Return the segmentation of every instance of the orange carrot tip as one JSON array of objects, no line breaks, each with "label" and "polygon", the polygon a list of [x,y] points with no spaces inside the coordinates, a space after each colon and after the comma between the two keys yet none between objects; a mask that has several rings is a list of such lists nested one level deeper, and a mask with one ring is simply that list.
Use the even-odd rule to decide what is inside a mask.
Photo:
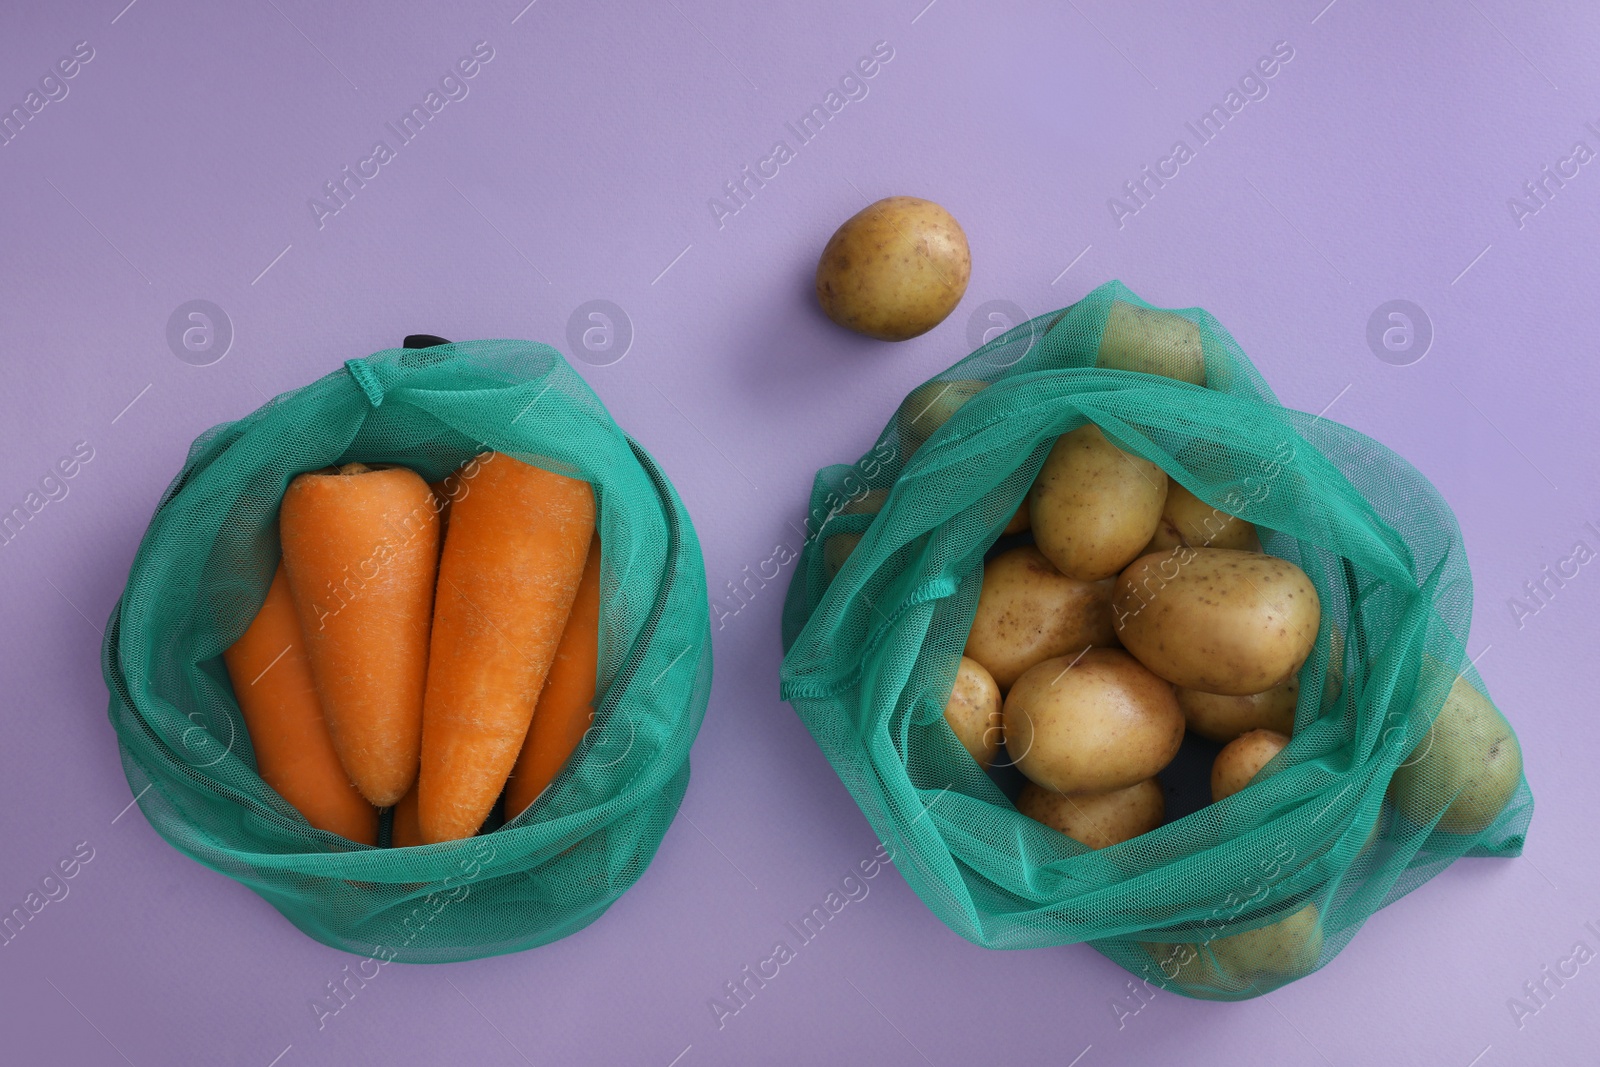
[{"label": "orange carrot tip", "polygon": [[601,550],[597,533],[592,539],[574,603],[558,644],[554,660],[535,709],[533,720],[505,792],[506,819],[514,819],[544,792],[570,758],[593,720],[598,668]]},{"label": "orange carrot tip", "polygon": [[255,752],[259,776],[315,827],[364,844],[377,844],[378,812],[351,783],[335,751],[315,687],[300,624],[290,593],[284,567],[279,566],[260,610],[242,636],[222,654]]}]

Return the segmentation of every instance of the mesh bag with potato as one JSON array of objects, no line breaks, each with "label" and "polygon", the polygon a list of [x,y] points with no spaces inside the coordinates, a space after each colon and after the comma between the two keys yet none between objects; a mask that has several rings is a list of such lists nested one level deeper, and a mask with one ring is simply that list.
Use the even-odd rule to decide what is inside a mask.
[{"label": "mesh bag with potato", "polygon": [[[387,961],[446,962],[516,951],[563,937],[594,920],[644,872],[675,814],[689,780],[689,751],[708,701],[711,667],[708,605],[700,546],[681,500],[653,458],[614,423],[598,398],[552,347],[503,339],[378,352],[201,435],[155,511],[106,629],[102,663],[127,780],[152,827],[185,855],[251,887],[305,933],[331,946]],[[279,562],[279,504],[295,476],[339,464],[400,464],[435,482],[487,450],[592,485],[601,551],[597,673],[593,723],[564,771],[519,816],[473,838],[409,847],[373,847],[313,826],[263,780],[222,654],[240,638],[262,605]]]},{"label": "mesh bag with potato", "polygon": [[959,935],[990,948],[1028,948],[1087,942],[1149,984],[1208,999],[1247,999],[1310,973],[1334,957],[1373,912],[1417,887],[1460,856],[1517,856],[1534,808],[1516,738],[1464,654],[1473,601],[1470,574],[1455,516],[1427,480],[1392,451],[1337,422],[1284,408],[1231,336],[1206,312],[1156,310],[1113,281],[1066,310],[1017,326],[911,393],[864,458],[818,472],[811,495],[806,544],[785,600],[782,688],[916,892]]}]

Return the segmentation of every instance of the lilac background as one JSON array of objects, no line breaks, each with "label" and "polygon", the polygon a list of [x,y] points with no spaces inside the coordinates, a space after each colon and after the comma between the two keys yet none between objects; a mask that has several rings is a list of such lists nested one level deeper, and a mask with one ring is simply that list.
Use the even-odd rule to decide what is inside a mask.
[{"label": "lilac background", "polygon": [[[1600,921],[1595,835],[1597,575],[1586,568],[1520,628],[1506,602],[1600,523],[1593,330],[1600,163],[1587,165],[1519,228],[1506,201],[1600,125],[1599,17],[1591,5],[1472,0],[1393,6],[1366,0],[1160,4],[670,0],[603,7],[554,0],[392,5],[249,0],[238,5],[113,0],[0,13],[0,105],[9,110],[80,39],[96,55],[0,154],[0,511],[22,502],[51,464],[86,439],[96,456],[0,555],[6,743],[0,746],[0,912],[13,908],[81,840],[95,857],[0,955],[7,1062],[177,1064],[872,1063],[1518,1064],[1593,1060],[1600,964],[1585,967],[1519,1029],[1506,1003]],[[1471,653],[1520,733],[1540,807],[1522,860],[1464,862],[1382,914],[1324,971],[1256,1002],[1217,1006],[1163,994],[1118,1027],[1126,974],[1084,946],[1003,954],[970,946],[938,923],[890,869],[721,1031],[706,1004],[875,847],[871,831],[777,690],[781,589],[774,584],[716,635],[716,682],[682,812],[642,881],[589,930],[528,954],[433,968],[390,966],[319,1032],[309,1002],[353,960],[302,937],[255,895],[166,847],[128,802],[96,658],[104,624],[152,508],[197,433],[411,332],[566,341],[568,316],[590,298],[624,307],[637,336],[621,362],[579,368],[625,426],[658,456],[696,518],[714,591],[793,533],[815,468],[860,454],[906,390],[965,353],[973,309],[999,298],[1039,315],[1116,276],[1158,305],[1207,307],[1233,332],[1288,404],[1354,425],[1415,462],[1456,507],[1478,583]],[[928,336],[890,347],[837,330],[814,307],[810,271],[829,232],[870,198],[922,194],[951,208],[973,243],[973,279],[962,307]],[[496,53],[455,101],[320,230],[306,203],[481,39]],[[1295,56],[1211,144],[1119,229],[1106,201],[1170,144],[1280,39]],[[880,39],[895,54],[855,100],[720,229],[707,201],[750,164]],[[1393,297],[1419,303],[1436,332],[1425,359],[1396,367],[1368,350],[1367,317]],[[225,358],[197,368],[168,349],[167,316],[194,297],[220,304],[236,332]]]}]

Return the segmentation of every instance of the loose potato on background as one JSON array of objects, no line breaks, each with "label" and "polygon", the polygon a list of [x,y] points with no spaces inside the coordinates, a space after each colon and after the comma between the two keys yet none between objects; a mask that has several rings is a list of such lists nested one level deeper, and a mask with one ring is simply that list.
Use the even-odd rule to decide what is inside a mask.
[{"label": "loose potato on background", "polygon": [[988,383],[981,380],[957,380],[928,382],[912,391],[902,403],[896,414],[903,455],[907,459],[964,404],[986,388]]},{"label": "loose potato on background", "polygon": [[1179,687],[1226,695],[1251,695],[1288,682],[1313,648],[1321,616],[1317,591],[1304,571],[1286,560],[1264,554],[1211,548],[1179,548],[1171,553],[1146,555],[1127,568],[1117,580],[1113,602],[1114,620],[1120,640],[1146,667]]},{"label": "loose potato on background", "polygon": [[1138,371],[1160,375],[1204,386],[1206,377],[1200,332],[1195,323],[1170,312],[1144,308],[1119,300],[1113,302],[1102,333],[1096,365],[1108,369]]},{"label": "loose potato on background", "polygon": [[1439,815],[1437,829],[1448,833],[1475,834],[1489,826],[1508,803],[1522,777],[1522,756],[1518,740],[1507,721],[1489,700],[1463,678],[1457,677],[1429,732],[1392,777],[1392,794],[1398,810],[1413,823],[1426,824]]},{"label": "loose potato on background", "polygon": [[977,661],[962,656],[951,694],[944,711],[945,718],[957,738],[981,767],[987,770],[994,760],[1002,739],[1001,698],[1000,690],[988,672]]},{"label": "loose potato on background", "polygon": [[1148,832],[1161,825],[1165,811],[1165,799],[1160,783],[1153,778],[1144,780],[1126,788],[1104,793],[1063,794],[1030,783],[1024,787],[1016,802],[1019,812],[1095,849],[1105,848]]},{"label": "loose potato on background", "polygon": [[1101,792],[1122,789],[1152,777],[1174,759],[1183,739],[1184,721],[1171,687],[1121,650],[1091,648],[1080,656],[1051,659],[1030,668],[1012,687],[1003,706],[1005,741],[1011,761],[1034,783],[1062,793]]},{"label": "loose potato on background", "polygon": [[1181,688],[1176,690],[1179,705],[1184,714],[1190,730],[1210,740],[1225,744],[1251,730],[1265,729],[1288,735],[1293,733],[1299,690],[1298,676],[1283,684],[1261,693],[1249,695],[1219,695]]},{"label": "loose potato on background", "polygon": [[[824,564],[829,578],[834,577],[843,566],[845,561],[854,550],[864,535],[864,531],[842,531],[829,535],[823,545]],[[873,489],[839,507],[837,514],[875,514],[881,510],[888,497],[888,490]]]},{"label": "loose potato on background", "polygon": [[1205,503],[1175,480],[1170,480],[1161,518],[1154,535],[1141,555],[1170,549],[1181,545],[1259,551],[1260,546],[1254,526],[1248,522]]},{"label": "loose potato on background", "polygon": [[1113,647],[1116,643],[1110,608],[1111,582],[1085,582],[1060,574],[1034,546],[1022,546],[992,558],[986,565],[977,609],[964,653],[984,666],[1004,692],[1024,671],[1043,660],[1077,652],[1090,645]]},{"label": "loose potato on background", "polygon": [[1138,556],[1157,528],[1167,492],[1168,476],[1156,464],[1126,452],[1108,440],[1098,426],[1089,423],[1058,438],[1029,492],[1032,528],[1038,548],[1063,573],[1089,582],[1112,577]]},{"label": "loose potato on background", "polygon": [[823,310],[836,324],[881,340],[898,341],[917,336],[937,326],[957,306],[966,289],[970,273],[970,252],[965,234],[954,218],[940,205],[917,197],[895,196],[875,202],[847,220],[829,240],[820,257],[816,273],[816,294]]},{"label": "loose potato on background", "polygon": [[1226,745],[1215,759],[1211,775],[1211,790],[1213,802],[1218,802],[1244,789],[1266,764],[1288,745],[1290,738],[1284,734],[1264,729],[1256,729],[1243,734]]}]

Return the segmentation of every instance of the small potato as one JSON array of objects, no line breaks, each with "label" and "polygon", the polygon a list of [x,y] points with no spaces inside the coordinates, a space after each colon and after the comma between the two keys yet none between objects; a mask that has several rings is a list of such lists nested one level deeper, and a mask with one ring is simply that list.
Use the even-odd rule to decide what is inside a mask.
[{"label": "small potato", "polygon": [[987,387],[988,382],[958,379],[949,381],[934,381],[926,383],[911,392],[902,403],[896,415],[903,454],[906,460],[965,403]]},{"label": "small potato", "polygon": [[1015,802],[1019,812],[1095,849],[1105,848],[1148,832],[1160,826],[1165,814],[1164,793],[1156,779],[1147,779],[1126,788],[1105,793],[1062,794],[1028,783]]},{"label": "small potato", "polygon": [[956,678],[944,712],[945,718],[957,738],[982,768],[988,770],[994,759],[1002,740],[1001,696],[999,688],[986,670],[977,661],[962,656]]},{"label": "small potato", "polygon": [[1090,582],[1114,576],[1132,561],[1150,540],[1160,520],[1169,478],[1157,465],[1119,449],[1094,424],[1087,424],[1058,438],[1029,493],[1032,528],[1038,548],[1064,574]]},{"label": "small potato", "polygon": [[[1163,514],[1152,537],[1140,553],[1140,557],[1156,553],[1165,554],[1184,546],[1184,540],[1174,524]],[[1170,483],[1175,487],[1177,483]]]},{"label": "small potato", "polygon": [[881,340],[900,341],[926,333],[945,319],[964,296],[970,273],[970,251],[964,232],[949,212],[936,203],[915,197],[897,196],[876,201],[846,221],[832,236],[821,254],[816,273],[816,294],[822,309],[836,324]]},{"label": "small potato", "polygon": [[1512,797],[1522,778],[1522,756],[1518,740],[1509,723],[1488,699],[1463,678],[1457,677],[1429,732],[1392,777],[1392,792],[1398,810],[1411,822],[1425,825],[1438,816],[1437,829],[1450,834],[1475,834],[1490,826]]},{"label": "small potato", "polygon": [[1243,734],[1225,746],[1215,759],[1211,775],[1211,791],[1214,803],[1243,790],[1251,781],[1289,742],[1289,737],[1273,730],[1257,729]]},{"label": "small potato", "polygon": [[1091,648],[1077,657],[1058,657],[1033,666],[1014,684],[1003,705],[1005,740],[1009,755],[1021,772],[1036,784],[1061,793],[1096,793],[1122,789],[1154,776],[1172,760],[1182,743],[1185,724],[1171,687],[1120,650]]},{"label": "small potato", "polygon": [[1029,530],[1031,526],[1031,519],[1028,502],[1025,498],[1001,533],[1005,536],[1014,535]]},{"label": "small potato", "polygon": [[1170,483],[1163,509],[1162,519],[1147,551],[1167,549],[1181,545],[1253,551],[1260,551],[1260,544],[1252,524],[1205,503],[1174,479]]},{"label": "small potato", "polygon": [[1132,563],[1118,578],[1113,601],[1114,622],[1123,645],[1148,668],[1179,687],[1215,694],[1240,696],[1261,693],[1287,682],[1301,666],[1313,647],[1320,620],[1320,602],[1310,578],[1292,562],[1264,554],[1222,549],[1181,547],[1167,554],[1149,554]]},{"label": "small potato", "polygon": [[1238,696],[1220,695],[1180,688],[1176,692],[1179,705],[1184,714],[1190,730],[1210,740],[1225,744],[1251,730],[1264,729],[1287,735],[1293,733],[1299,690],[1298,677],[1260,694]]},{"label": "small potato", "polygon": [[1142,308],[1120,300],[1113,302],[1101,337],[1096,365],[1102,368],[1152,373],[1200,385],[1205,385],[1206,375],[1200,333],[1195,323],[1170,312]]},{"label": "small potato", "polygon": [[1086,582],[1063,575],[1033,546],[1021,546],[996,556],[986,564],[977,609],[964,653],[984,666],[1004,692],[1024,671],[1045,659],[1076,653],[1087,646],[1116,646],[1110,608],[1112,582]]},{"label": "small potato", "polygon": [[1325,713],[1338,702],[1344,687],[1344,668],[1345,644],[1343,632],[1337,623],[1330,622],[1330,647],[1324,675],[1320,709]]},{"label": "small potato", "polygon": [[[823,546],[824,564],[830,581],[842,568],[845,561],[857,546],[864,535],[864,531],[842,531],[828,535]],[[888,490],[873,489],[839,507],[836,514],[876,514],[881,510],[888,497]]]}]

